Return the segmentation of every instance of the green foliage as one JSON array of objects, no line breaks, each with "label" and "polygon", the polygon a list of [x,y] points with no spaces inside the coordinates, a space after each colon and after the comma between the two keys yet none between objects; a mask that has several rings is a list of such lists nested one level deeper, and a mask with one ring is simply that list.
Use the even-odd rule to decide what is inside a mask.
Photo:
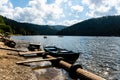
[{"label": "green foliage", "polygon": [[4,21],[2,16],[0,16],[0,25],[5,25]]},{"label": "green foliage", "polygon": [[63,31],[58,32],[59,35],[73,35],[88,36],[120,36],[120,16],[105,16],[107,17],[95,18],[94,18],[87,20],[84,21],[73,25],[67,28],[62,30]]},{"label": "green foliage", "polygon": [[23,23],[17,22],[13,20],[9,19],[5,17],[0,16],[0,22],[1,26],[0,31],[2,33],[7,32],[5,31],[12,33],[10,34],[15,34],[30,35],[41,35],[39,34],[44,35],[53,35],[57,33],[57,30],[54,28],[49,27],[51,26],[43,25],[38,25],[26,23]]},{"label": "green foliage", "polygon": [[8,32],[12,33],[12,30],[10,26],[8,25],[4,25],[0,24],[0,32],[3,33]]},{"label": "green foliage", "polygon": [[8,32],[12,33],[12,30],[10,26],[5,24],[4,20],[2,16],[0,16],[0,33],[3,33]]}]

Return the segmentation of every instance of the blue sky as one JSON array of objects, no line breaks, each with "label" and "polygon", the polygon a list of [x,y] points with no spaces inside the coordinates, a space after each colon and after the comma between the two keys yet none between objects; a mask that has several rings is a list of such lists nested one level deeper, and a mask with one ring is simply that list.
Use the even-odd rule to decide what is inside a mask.
[{"label": "blue sky", "polygon": [[71,25],[82,21],[90,18],[94,18],[99,17],[111,15],[119,15],[120,13],[120,0],[0,0],[0,15],[2,15],[14,20],[21,22],[25,22],[37,24],[44,25]]},{"label": "blue sky", "polygon": [[22,8],[26,6],[28,4],[29,0],[10,0],[10,1],[13,5],[15,7],[22,7]]}]

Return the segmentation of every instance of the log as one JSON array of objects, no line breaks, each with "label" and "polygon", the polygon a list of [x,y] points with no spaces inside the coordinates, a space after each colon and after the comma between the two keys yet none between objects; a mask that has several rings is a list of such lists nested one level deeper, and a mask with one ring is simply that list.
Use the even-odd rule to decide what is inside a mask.
[{"label": "log", "polygon": [[[66,70],[69,72],[69,74],[71,74],[77,76],[77,78],[80,78],[80,80],[107,80],[101,77],[88,71],[80,68],[78,67],[76,68],[76,66],[75,67],[71,64],[61,59],[59,61],[58,58],[54,57],[53,56],[49,55],[48,54],[46,55],[46,59],[32,60],[31,61],[29,60],[29,61],[20,61],[20,62],[17,62],[17,64],[31,63],[30,62],[41,62],[41,61],[55,61],[56,60],[58,65],[59,64],[60,67]],[[72,70],[72,73],[71,70]],[[75,68],[76,68],[76,69]],[[74,70],[74,71],[73,71]]]},{"label": "log", "polygon": [[20,52],[17,54],[21,55],[34,54],[38,54],[45,53],[45,51],[43,50],[41,51],[30,51],[24,52]]},{"label": "log", "polygon": [[0,49],[13,51],[20,52],[25,52],[25,51],[14,49],[16,48],[0,48]]},{"label": "log", "polygon": [[47,61],[56,60],[56,58],[47,58],[45,59],[40,59],[34,60],[32,59],[31,61],[31,59],[23,61],[16,62],[16,64],[20,64],[29,63],[36,62]]},{"label": "log", "polygon": [[[83,78],[81,79],[79,80],[107,80],[97,75],[83,69],[79,68],[77,68],[75,72],[78,76],[79,78],[79,76]],[[73,65],[69,63],[62,60],[60,60],[59,63],[62,68],[68,71],[69,71],[72,66]],[[54,57],[53,57],[49,55],[48,55],[45,57],[52,58],[56,58]]]}]

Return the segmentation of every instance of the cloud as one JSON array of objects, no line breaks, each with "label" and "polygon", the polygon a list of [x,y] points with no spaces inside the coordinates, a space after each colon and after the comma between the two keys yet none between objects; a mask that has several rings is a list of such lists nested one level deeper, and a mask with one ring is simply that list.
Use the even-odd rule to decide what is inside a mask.
[{"label": "cloud", "polygon": [[69,26],[77,23],[82,21],[83,20],[79,20],[75,19],[77,20],[63,20],[65,21],[61,24]]},{"label": "cloud", "polygon": [[72,6],[71,8],[76,11],[81,12],[82,12],[84,8],[82,7],[84,6],[74,5],[76,6]]},{"label": "cloud", "polygon": [[52,24],[50,25],[55,25],[55,22],[53,21],[48,21],[48,24],[46,25]]},{"label": "cloud", "polygon": [[96,17],[108,15],[113,8],[115,8],[116,11],[112,10],[114,11],[113,14],[109,14],[112,15],[117,14],[115,12],[117,11],[118,14],[119,10],[117,10],[118,8],[119,5],[120,7],[119,3],[120,5],[120,0],[82,0],[82,3],[87,6],[89,10],[86,14],[86,16],[92,17]]},{"label": "cloud", "polygon": [[3,14],[1,15],[6,16],[10,18],[13,18],[13,13],[14,9],[13,11],[13,5],[8,1],[10,0],[0,0],[0,14]]},{"label": "cloud", "polygon": [[62,0],[55,0],[54,3],[48,4],[46,4],[47,0],[30,0],[28,4],[28,5],[23,8],[21,7],[17,7],[13,8],[13,6],[11,2],[7,0],[1,0],[2,3],[0,5],[1,8],[0,9],[1,15],[6,16],[9,18],[14,19],[21,22],[30,22],[40,24],[45,24],[47,22],[51,22],[48,20],[56,20],[60,18],[65,17],[64,13],[63,12],[63,8],[62,10],[61,5],[63,1],[66,2],[67,0],[66,1]]},{"label": "cloud", "polygon": [[[64,17],[63,11],[62,10],[59,6],[60,2],[58,1],[56,1],[56,4],[46,4],[46,0],[33,0],[29,2],[28,7],[27,7],[23,9],[25,11],[23,12],[32,15],[30,16],[35,16],[39,18],[46,19],[57,19],[61,17]],[[30,13],[27,13],[28,12]]]},{"label": "cloud", "polygon": [[98,17],[108,15],[119,15],[120,13],[120,0],[73,0],[52,0],[29,0],[29,2],[23,8],[23,4],[22,7],[15,7],[14,4],[11,3],[10,0],[0,0],[0,14],[9,18],[22,22],[26,22],[45,25],[47,24],[48,26],[49,24],[52,25],[56,24],[56,25],[60,24],[67,25],[71,25],[82,20],[83,20],[94,17]]}]

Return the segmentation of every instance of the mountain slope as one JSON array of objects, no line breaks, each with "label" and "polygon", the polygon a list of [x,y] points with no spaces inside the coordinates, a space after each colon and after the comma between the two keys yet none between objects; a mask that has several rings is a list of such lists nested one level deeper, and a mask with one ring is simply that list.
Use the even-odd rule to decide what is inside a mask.
[{"label": "mountain slope", "polygon": [[73,25],[69,27],[64,29],[57,33],[59,35],[73,35],[88,36],[120,36],[120,16],[106,16],[108,17],[94,18],[87,20],[84,21]]},{"label": "mountain slope", "polygon": [[3,17],[5,24],[10,26],[13,30],[13,34],[17,34],[30,35],[42,35],[40,34],[45,35],[49,35],[56,34],[57,30],[55,29],[53,29],[46,25],[39,25],[27,23],[23,23],[17,22],[13,20]]},{"label": "mountain slope", "polygon": [[56,25],[52,26],[46,25],[39,25],[27,23],[21,23],[7,18],[2,16],[0,16],[0,33],[10,32],[11,34],[15,34],[30,35],[54,35],[59,31],[65,28],[67,26],[62,26]]},{"label": "mountain slope", "polygon": [[53,25],[55,26],[50,26],[50,27],[59,31],[63,29],[67,28],[67,26],[57,25]]}]

